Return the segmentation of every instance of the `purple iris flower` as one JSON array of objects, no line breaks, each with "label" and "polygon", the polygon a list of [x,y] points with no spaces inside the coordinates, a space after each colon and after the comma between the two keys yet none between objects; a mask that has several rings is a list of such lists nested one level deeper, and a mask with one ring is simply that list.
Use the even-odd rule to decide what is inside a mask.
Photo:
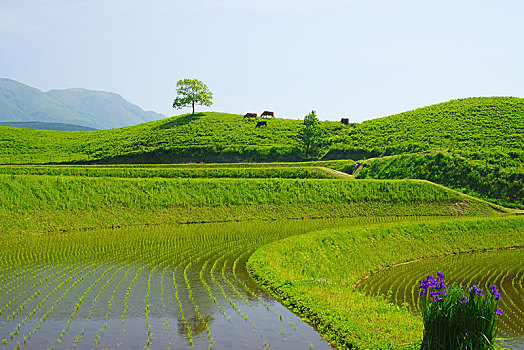
[{"label": "purple iris flower", "polygon": [[463,299],[459,301],[461,304],[468,304],[469,300],[469,299],[468,297],[464,297]]},{"label": "purple iris flower", "polygon": [[499,290],[495,284],[489,286],[490,290],[490,293],[495,297],[493,298],[497,301],[501,299],[500,291]]},{"label": "purple iris flower", "polygon": [[474,292],[477,295],[482,295],[483,297],[483,289],[481,289],[476,285],[474,285],[474,286],[470,288],[470,292]]}]

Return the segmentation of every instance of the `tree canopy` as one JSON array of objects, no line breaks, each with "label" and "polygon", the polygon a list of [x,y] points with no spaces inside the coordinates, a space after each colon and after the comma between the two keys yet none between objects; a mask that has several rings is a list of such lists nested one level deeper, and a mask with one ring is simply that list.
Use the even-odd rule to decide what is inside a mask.
[{"label": "tree canopy", "polygon": [[303,125],[300,131],[299,137],[302,142],[305,149],[305,153],[306,159],[310,153],[315,153],[317,146],[319,146],[322,139],[322,127],[320,122],[316,115],[316,111],[313,111],[304,117]]},{"label": "tree canopy", "polygon": [[192,114],[196,113],[195,112],[195,104],[210,106],[212,105],[212,101],[213,95],[207,86],[202,82],[196,79],[184,79],[177,82],[177,96],[173,103],[173,108],[180,109],[184,107],[192,106]]}]

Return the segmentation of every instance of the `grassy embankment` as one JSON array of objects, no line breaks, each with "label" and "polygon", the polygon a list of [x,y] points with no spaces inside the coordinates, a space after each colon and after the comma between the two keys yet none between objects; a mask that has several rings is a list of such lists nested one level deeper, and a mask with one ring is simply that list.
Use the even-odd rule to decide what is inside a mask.
[{"label": "grassy embankment", "polygon": [[475,162],[458,155],[447,154],[441,152],[437,153],[403,155],[393,157],[379,158],[363,162],[363,167],[356,177],[360,179],[368,178],[381,179],[395,179],[412,178],[423,179],[444,185],[460,191],[498,204],[503,206],[524,209],[524,177],[518,168],[492,166],[488,164],[488,160]]},{"label": "grassy embankment", "polygon": [[166,178],[286,178],[309,179],[321,179],[336,178],[342,176],[330,169],[342,169],[353,166],[355,162],[351,160],[335,160],[329,161],[278,163],[232,163],[182,164],[150,165],[137,164],[131,165],[79,165],[75,166],[67,165],[8,165],[0,166],[0,174],[11,175],[56,175],[102,177],[137,178],[151,178],[155,177]]},{"label": "grassy embankment", "polygon": [[[421,178],[431,177],[434,181],[474,195],[479,195],[488,200],[514,207],[524,208],[522,196],[508,197],[501,194],[512,192],[514,188],[521,191],[524,175],[524,99],[509,97],[491,97],[487,98],[473,98],[450,101],[386,117],[343,126],[338,122],[322,122],[325,132],[320,157],[324,159],[361,159],[436,150],[447,151],[456,157],[453,163],[458,180],[456,185],[439,176],[440,171],[431,166],[432,159],[428,159],[425,168],[430,169]],[[0,164],[80,162],[115,163],[247,162],[282,161],[302,161],[304,157],[298,136],[302,121],[276,118],[268,120],[268,128],[255,128],[253,121],[244,120],[241,115],[218,113],[201,113],[194,115],[183,115],[130,127],[108,130],[77,132],[66,132],[0,127]],[[482,175],[474,178],[467,175],[472,167]],[[351,171],[351,166],[338,170]],[[375,172],[368,172],[368,176],[375,177]]]},{"label": "grassy embankment", "polygon": [[498,212],[502,209],[431,183],[417,180],[400,180],[386,181],[372,180],[262,179],[236,179],[124,178],[40,175],[0,175],[0,214],[2,218],[0,229],[2,233],[41,232],[74,229],[168,223],[207,222],[264,219],[367,216],[474,215]]},{"label": "grassy embankment", "polygon": [[377,349],[418,349],[422,336],[422,320],[403,308],[392,304],[384,298],[368,296],[354,289],[358,280],[372,272],[400,263],[421,258],[477,250],[524,246],[524,217],[511,216],[491,218],[469,218],[421,223],[389,224],[350,228],[340,228],[292,237],[263,246],[252,255],[248,262],[248,270],[261,285],[285,305],[313,325],[334,344],[342,348]]}]

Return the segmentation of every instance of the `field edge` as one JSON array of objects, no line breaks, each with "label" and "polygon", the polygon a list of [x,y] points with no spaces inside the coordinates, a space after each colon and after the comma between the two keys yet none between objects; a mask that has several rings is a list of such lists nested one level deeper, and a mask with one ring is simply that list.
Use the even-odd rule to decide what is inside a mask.
[{"label": "field edge", "polygon": [[[411,224],[390,224],[319,231],[274,242],[260,248],[252,254],[247,263],[247,268],[250,274],[260,286],[290,310],[312,325],[333,345],[342,348],[374,349],[379,348],[400,349],[417,349],[422,335],[422,321],[403,308],[392,304],[384,297],[370,297],[356,290],[355,285],[365,275],[407,261],[455,253],[524,246],[524,216],[509,215],[501,217],[481,218],[463,218]],[[369,258],[372,251],[375,255],[373,259]],[[354,254],[343,253],[351,250]]]}]

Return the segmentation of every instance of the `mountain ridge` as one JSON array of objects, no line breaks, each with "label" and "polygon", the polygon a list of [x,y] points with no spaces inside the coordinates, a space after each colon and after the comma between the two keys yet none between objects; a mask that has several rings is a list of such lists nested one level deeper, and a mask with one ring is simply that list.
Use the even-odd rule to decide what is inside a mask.
[{"label": "mountain ridge", "polygon": [[111,92],[92,90],[82,88],[54,89],[46,92],[11,79],[0,78],[0,122],[10,123],[14,122],[49,123],[74,125],[96,129],[109,129],[130,126],[164,118],[162,114],[151,111],[145,111],[138,106],[126,100],[119,94]]}]

